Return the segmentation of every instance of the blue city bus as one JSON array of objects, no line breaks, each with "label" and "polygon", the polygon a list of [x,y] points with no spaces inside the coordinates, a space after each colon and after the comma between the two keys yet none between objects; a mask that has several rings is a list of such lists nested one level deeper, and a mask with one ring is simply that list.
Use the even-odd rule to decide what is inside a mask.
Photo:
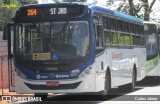
[{"label": "blue city bus", "polygon": [[[35,96],[42,95],[46,97],[48,93],[80,93],[89,92],[96,93],[101,92],[102,95],[108,95],[109,88],[117,88],[123,85],[129,84],[132,91],[134,89],[136,81],[140,81],[145,77],[146,55],[146,51],[143,33],[143,21],[142,19],[131,16],[115,11],[91,4],[73,3],[54,3],[52,4],[45,4],[31,5],[20,7],[17,11],[12,23],[8,23],[7,27],[4,28],[4,39],[8,39],[8,54],[10,91],[16,91],[16,93],[23,94],[34,93]],[[12,79],[15,78],[15,86],[12,85]],[[12,63],[14,63],[15,69],[13,72],[12,68]],[[13,40],[13,48],[12,46],[12,39]],[[15,72],[14,76],[11,75]]]}]

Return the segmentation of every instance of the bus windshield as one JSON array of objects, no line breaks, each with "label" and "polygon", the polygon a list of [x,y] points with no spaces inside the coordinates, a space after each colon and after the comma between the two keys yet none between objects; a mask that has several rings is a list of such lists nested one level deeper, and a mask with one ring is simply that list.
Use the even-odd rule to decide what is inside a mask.
[{"label": "bus windshield", "polygon": [[16,30],[16,54],[25,60],[61,60],[72,59],[86,56],[89,52],[89,37],[88,22],[84,21],[67,21],[65,22],[51,22],[31,23],[25,23],[17,25]]},{"label": "bus windshield", "polygon": [[147,55],[147,59],[154,58],[156,55],[157,57],[158,51],[157,36],[157,32],[156,25],[152,24],[145,24],[144,27],[144,34],[146,42],[146,47]]}]

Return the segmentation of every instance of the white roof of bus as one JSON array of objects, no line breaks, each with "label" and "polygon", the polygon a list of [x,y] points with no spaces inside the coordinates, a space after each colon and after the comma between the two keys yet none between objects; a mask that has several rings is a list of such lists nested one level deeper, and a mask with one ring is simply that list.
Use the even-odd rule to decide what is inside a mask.
[{"label": "white roof of bus", "polygon": [[145,23],[150,24],[157,24],[157,22],[153,21],[144,21],[144,24],[147,24]]}]

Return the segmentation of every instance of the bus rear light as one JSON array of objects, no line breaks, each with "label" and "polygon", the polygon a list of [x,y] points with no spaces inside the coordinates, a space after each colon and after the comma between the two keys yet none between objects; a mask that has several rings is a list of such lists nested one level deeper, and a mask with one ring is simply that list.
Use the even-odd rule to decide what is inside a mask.
[{"label": "bus rear light", "polygon": [[57,81],[47,81],[46,84],[46,86],[59,86],[59,82]]}]

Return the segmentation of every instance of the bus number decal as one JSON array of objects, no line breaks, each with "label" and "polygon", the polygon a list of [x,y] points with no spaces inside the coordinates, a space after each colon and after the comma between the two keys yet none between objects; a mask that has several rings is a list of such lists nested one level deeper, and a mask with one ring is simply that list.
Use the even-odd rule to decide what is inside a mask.
[{"label": "bus number decal", "polygon": [[36,16],[37,14],[37,9],[28,9],[27,12],[27,16]]},{"label": "bus number decal", "polygon": [[67,8],[52,8],[51,7],[50,12],[51,15],[58,14],[67,14]]}]

